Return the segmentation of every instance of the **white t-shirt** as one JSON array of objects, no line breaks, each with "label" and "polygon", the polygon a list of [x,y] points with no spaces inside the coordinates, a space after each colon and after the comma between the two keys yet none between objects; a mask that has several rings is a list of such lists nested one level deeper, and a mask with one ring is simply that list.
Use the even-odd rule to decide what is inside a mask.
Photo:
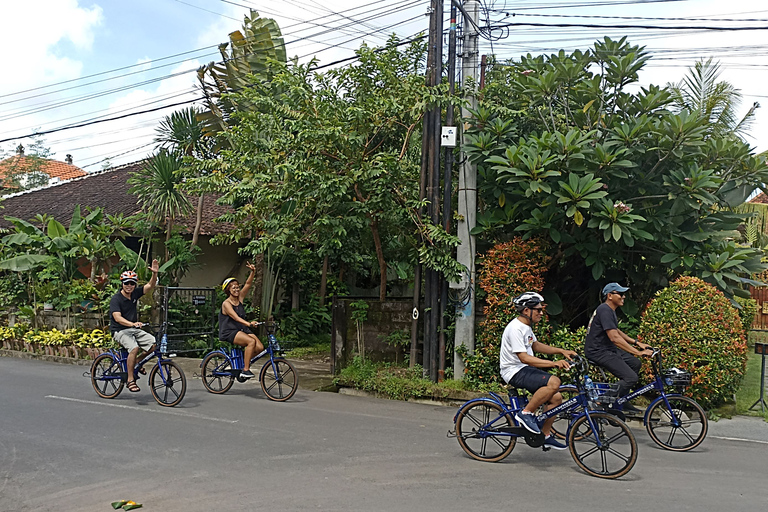
[{"label": "white t-shirt", "polygon": [[502,336],[500,351],[500,372],[503,379],[507,382],[521,369],[528,365],[522,363],[516,353],[525,352],[532,356],[534,355],[531,347],[537,340],[530,326],[525,324],[517,318],[516,318],[507,325]]}]

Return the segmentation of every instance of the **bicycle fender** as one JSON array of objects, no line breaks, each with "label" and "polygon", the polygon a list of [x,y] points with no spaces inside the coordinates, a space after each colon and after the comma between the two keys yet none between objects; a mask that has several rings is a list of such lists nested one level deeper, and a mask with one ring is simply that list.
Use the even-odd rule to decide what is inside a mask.
[{"label": "bicycle fender", "polygon": [[505,410],[509,409],[503,404],[496,400],[490,399],[492,398],[478,398],[472,399],[466,402],[459,407],[455,414],[453,420],[455,424],[459,413],[465,406],[475,403],[487,402],[495,404],[501,406]]},{"label": "bicycle fender", "polygon": [[201,364],[200,362],[199,367],[202,367],[203,361],[208,355],[216,353],[220,354],[225,357],[229,358],[226,353],[222,350],[221,349],[217,349],[207,353],[201,360]]},{"label": "bicycle fender", "polygon": [[[649,416],[649,412],[655,404],[663,400],[664,396],[659,396],[649,404],[643,416],[643,425],[647,427]],[[665,395],[669,398],[672,397],[685,396],[680,393],[670,393]]]}]

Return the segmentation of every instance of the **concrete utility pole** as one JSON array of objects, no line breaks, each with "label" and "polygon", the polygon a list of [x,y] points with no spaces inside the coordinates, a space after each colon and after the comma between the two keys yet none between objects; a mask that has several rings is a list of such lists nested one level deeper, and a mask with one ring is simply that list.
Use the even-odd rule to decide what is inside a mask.
[{"label": "concrete utility pole", "polygon": [[[457,249],[457,260],[467,268],[459,283],[451,283],[451,287],[458,290],[464,299],[457,307],[457,313],[455,337],[455,350],[463,344],[468,348],[470,353],[474,353],[475,337],[475,255],[476,248],[475,237],[469,233],[476,226],[477,195],[476,184],[476,166],[464,158],[459,174],[458,197],[458,213],[457,234],[460,240],[460,244]],[[469,104],[471,108],[476,108],[476,99],[472,88],[476,87],[479,61],[477,20],[478,21],[479,4],[478,0],[467,0],[464,4],[463,42],[462,63],[462,86],[469,95]],[[464,374],[464,363],[454,349],[454,379],[461,380]],[[462,117],[469,117],[469,111],[465,107],[462,111]],[[462,143],[466,145],[466,138],[463,137]]]}]

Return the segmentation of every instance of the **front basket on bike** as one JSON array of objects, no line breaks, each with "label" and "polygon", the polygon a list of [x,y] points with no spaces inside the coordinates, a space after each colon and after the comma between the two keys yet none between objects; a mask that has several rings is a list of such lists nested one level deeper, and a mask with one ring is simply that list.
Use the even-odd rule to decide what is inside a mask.
[{"label": "front basket on bike", "polygon": [[677,368],[671,368],[664,370],[662,377],[665,385],[669,387],[684,390],[691,385],[692,379],[691,373]]},{"label": "front basket on bike", "polygon": [[596,404],[605,405],[612,405],[618,397],[619,383],[595,382],[594,384],[598,394],[594,397],[590,397],[590,400]]}]

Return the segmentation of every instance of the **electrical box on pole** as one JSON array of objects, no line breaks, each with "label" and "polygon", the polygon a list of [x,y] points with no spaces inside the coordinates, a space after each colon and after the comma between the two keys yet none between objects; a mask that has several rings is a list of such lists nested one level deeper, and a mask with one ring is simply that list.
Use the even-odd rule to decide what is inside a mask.
[{"label": "electrical box on pole", "polygon": [[456,127],[450,126],[443,126],[441,134],[441,146],[446,147],[456,147],[456,134],[457,130]]}]

